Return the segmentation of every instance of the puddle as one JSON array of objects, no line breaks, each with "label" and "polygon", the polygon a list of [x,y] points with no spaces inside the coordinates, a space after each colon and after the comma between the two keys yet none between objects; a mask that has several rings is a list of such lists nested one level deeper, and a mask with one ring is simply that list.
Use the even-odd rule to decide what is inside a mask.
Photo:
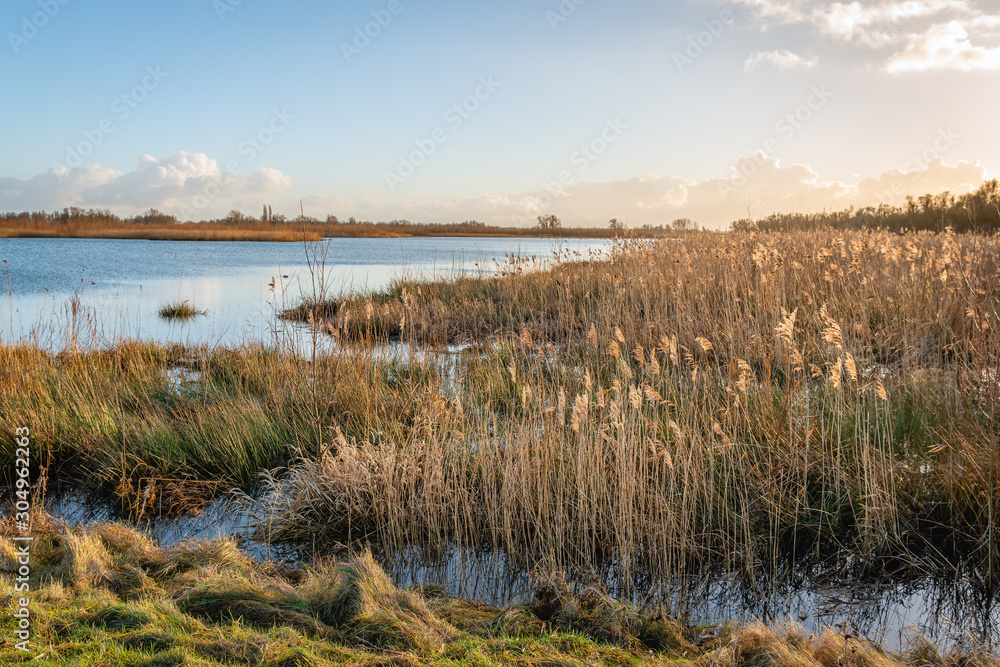
[{"label": "puddle", "polygon": [[[820,582],[797,574],[794,581],[749,581],[725,577],[687,578],[660,592],[632,597],[635,604],[663,606],[668,614],[685,618],[695,624],[717,624],[732,620],[744,622],[761,621],[770,624],[797,623],[814,635],[829,629],[841,634],[848,633],[874,641],[889,651],[907,650],[917,639],[928,639],[940,649],[994,646],[1000,641],[1000,613],[994,597],[983,591],[970,578],[895,580]],[[448,594],[500,606],[530,600],[533,588],[530,575],[520,570],[511,570],[503,554],[492,552],[453,551],[436,564],[428,562],[414,549],[382,563],[398,585],[433,584],[444,587]]]},{"label": "puddle", "polygon": [[277,547],[253,539],[249,521],[240,504],[229,497],[223,497],[206,504],[200,513],[176,516],[154,516],[135,522],[123,517],[114,504],[84,493],[67,491],[55,494],[45,502],[45,509],[53,519],[64,521],[71,526],[87,526],[110,522],[121,522],[135,527],[165,547],[192,540],[206,540],[228,537],[234,538],[242,549],[259,561],[271,560],[290,564],[300,559],[299,553],[293,548],[281,546]]}]

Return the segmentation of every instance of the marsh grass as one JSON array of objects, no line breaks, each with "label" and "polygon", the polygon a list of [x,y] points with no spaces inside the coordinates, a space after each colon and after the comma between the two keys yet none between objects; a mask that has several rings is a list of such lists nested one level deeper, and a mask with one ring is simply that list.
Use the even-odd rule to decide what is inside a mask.
[{"label": "marsh grass", "polygon": [[[171,347],[124,341],[111,350],[52,353],[33,347],[0,347],[0,421],[4,433],[13,434],[16,423],[29,427],[39,456],[34,463],[51,468],[47,477],[55,483],[66,476],[122,501],[130,515],[169,513],[188,509],[235,486],[252,487],[260,471],[285,465],[297,456],[316,454],[316,428],[330,440],[339,433],[351,437],[399,439],[411,428],[436,371],[395,375],[366,351],[319,357],[315,365],[310,360],[258,345],[229,349]],[[197,379],[176,384],[170,380],[169,371],[179,368],[197,374]],[[1,446],[5,458],[13,456],[13,440],[5,436]]]},{"label": "marsh grass", "polygon": [[[444,554],[450,547],[499,549],[527,572],[544,562],[554,570],[610,577],[623,592],[710,571],[771,580],[795,563],[848,569],[859,577],[903,570],[936,573],[969,567],[987,587],[997,583],[998,478],[997,407],[1000,348],[1000,239],[991,236],[816,231],[793,233],[690,234],[681,242],[622,242],[603,258],[509,259],[494,276],[423,282],[401,280],[384,292],[330,300],[322,278],[295,315],[306,327],[308,350],[283,344],[199,350],[122,342],[110,350],[49,353],[30,347],[0,347],[0,421],[6,434],[26,424],[55,475],[72,473],[141,510],[177,506],[262,477],[267,497],[257,513],[258,536],[275,542],[370,544],[383,553],[400,553],[416,544]],[[443,372],[432,354],[462,340],[474,343]],[[165,373],[183,363],[198,368],[199,380],[171,388]],[[378,353],[392,340],[404,357],[393,360]]]},{"label": "marsh grass", "polygon": [[[813,636],[794,626],[732,625],[689,627],[656,612],[613,600],[597,589],[573,590],[557,582],[538,582],[534,601],[501,609],[443,596],[424,597],[419,591],[396,588],[367,552],[342,561],[321,561],[296,570],[251,560],[229,540],[202,541],[162,547],[134,530],[113,523],[69,530],[36,515],[32,563],[38,584],[32,589],[32,652],[25,657],[7,641],[0,645],[0,660],[5,664],[80,666],[261,664],[269,666],[390,665],[679,665],[725,667],[760,663],[777,667],[968,667],[994,667],[999,663],[986,652],[968,648],[943,655],[925,642],[915,642],[908,651],[893,655],[862,639],[829,631]],[[0,531],[0,572],[14,573],[18,565],[9,524]],[[0,579],[0,601],[16,595],[11,576]],[[0,630],[13,637],[15,618],[6,613],[0,619]]]},{"label": "marsh grass", "polygon": [[160,317],[167,320],[182,321],[187,321],[202,316],[208,316],[208,310],[195,307],[187,300],[177,301],[164,304],[158,311]]},{"label": "marsh grass", "polygon": [[1000,239],[986,236],[818,231],[780,234],[692,234],[682,242],[624,242],[603,262],[561,261],[541,271],[524,260],[511,260],[496,276],[395,285],[388,291],[305,308],[314,321],[325,312],[328,333],[341,341],[364,340],[363,331],[394,332],[406,343],[437,346],[471,339],[484,347],[463,359],[455,388],[425,406],[404,440],[346,439],[269,480],[274,501],[260,513],[260,535],[273,540],[362,539],[397,551],[414,544],[498,547],[529,569],[542,560],[567,571],[608,570],[625,591],[639,578],[665,583],[710,567],[752,578],[785,570],[790,561],[852,568],[859,577],[905,569],[943,572],[961,562],[992,586],[998,571],[997,360],[1000,355]]}]

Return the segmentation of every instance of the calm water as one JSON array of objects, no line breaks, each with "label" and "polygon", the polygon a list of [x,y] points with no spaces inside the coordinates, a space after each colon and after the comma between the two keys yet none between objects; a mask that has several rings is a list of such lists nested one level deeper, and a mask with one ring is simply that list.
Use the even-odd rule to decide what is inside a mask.
[{"label": "calm water", "polygon": [[[274,314],[312,291],[306,248],[302,243],[184,242],[75,239],[0,239],[0,278],[4,295],[0,300],[0,342],[34,340],[43,346],[57,349],[67,344],[71,331],[77,331],[78,342],[108,343],[125,338],[191,343],[235,344],[252,339],[267,339],[276,323]],[[335,239],[328,242],[325,266],[333,293],[385,288],[393,278],[408,275],[444,277],[461,273],[493,272],[507,254],[548,260],[554,252],[587,253],[607,247],[607,242],[579,240],[433,238],[429,239]],[[158,317],[158,310],[166,303],[186,300],[209,314],[183,324],[167,322]],[[80,304],[75,313],[69,301],[75,294]]]}]

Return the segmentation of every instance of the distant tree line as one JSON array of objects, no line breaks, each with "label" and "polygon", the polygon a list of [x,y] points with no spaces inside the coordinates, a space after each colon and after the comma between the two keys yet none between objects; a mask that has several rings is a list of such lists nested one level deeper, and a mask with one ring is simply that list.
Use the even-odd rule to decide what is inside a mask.
[{"label": "distant tree line", "polygon": [[731,224],[734,230],[784,231],[823,228],[849,229],[880,228],[892,231],[921,230],[942,231],[949,227],[958,232],[1000,232],[1000,183],[995,179],[984,183],[977,191],[956,197],[948,192],[918,197],[907,197],[903,206],[883,205],[812,214],[790,213],[778,213],[759,220],[741,219]]},{"label": "distant tree line", "polygon": [[[396,219],[386,222],[360,221],[353,217],[343,220],[334,215],[327,215],[323,220],[303,214],[291,219],[273,212],[270,206],[264,204],[259,218],[232,209],[225,217],[194,223],[182,222],[174,216],[152,209],[134,216],[120,216],[107,210],[72,207],[55,212],[0,213],[0,237],[21,236],[41,236],[145,238],[171,238],[179,234],[196,235],[199,231],[217,236],[241,232],[269,238],[279,235],[306,234],[313,237],[468,236],[486,236],[603,237],[610,238],[621,234],[626,227],[616,221],[608,228],[565,228],[555,215],[541,216],[536,228],[506,227],[494,226],[475,220],[447,223],[415,223],[405,219]],[[646,230],[641,236],[660,236],[658,232]]]}]

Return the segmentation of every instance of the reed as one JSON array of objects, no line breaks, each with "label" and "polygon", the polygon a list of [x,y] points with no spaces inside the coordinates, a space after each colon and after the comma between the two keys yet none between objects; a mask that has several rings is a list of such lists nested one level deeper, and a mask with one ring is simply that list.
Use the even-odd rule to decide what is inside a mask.
[{"label": "reed", "polygon": [[[505,551],[527,570],[543,562],[568,571],[592,570],[628,590],[641,576],[660,585],[713,568],[754,577],[774,575],[797,561],[851,569],[860,575],[906,568],[927,572],[965,565],[992,582],[997,569],[997,406],[1000,347],[1000,239],[994,236],[822,231],[783,233],[690,234],[682,241],[622,241],[607,256],[513,260],[497,265],[497,275],[442,281],[401,281],[385,292],[331,300],[322,275],[296,315],[308,326],[309,350],[283,345],[196,350],[123,342],[108,350],[49,353],[30,347],[0,347],[0,424],[5,434],[28,425],[42,450],[51,451],[52,471],[81,471],[94,486],[143,506],[214,494],[233,484],[249,485],[263,469],[269,494],[257,513],[260,535],[273,541],[367,543],[390,554],[418,544],[437,551],[488,545]],[[180,366],[200,374],[189,382],[172,382],[168,373]],[[457,355],[444,346],[462,341],[474,346]],[[403,356],[383,354],[392,339]],[[5,458],[14,454],[10,437],[3,442]]]},{"label": "reed", "polygon": [[544,272],[514,260],[495,277],[398,284],[390,291],[324,304],[329,332],[342,340],[364,339],[364,330],[391,331],[405,341],[434,345],[469,340],[489,344],[462,362],[457,383],[441,388],[440,404],[425,407],[407,438],[393,442],[346,438],[269,480],[274,498],[259,516],[260,534],[274,540],[361,539],[397,552],[412,544],[498,547],[529,569],[542,560],[566,571],[596,570],[628,590],[640,575],[662,583],[711,567],[756,578],[802,561],[853,568],[859,575],[903,568],[933,571],[964,563],[990,579],[997,570],[997,504],[998,288],[1000,239],[986,236],[814,231],[779,234],[691,235],[682,242],[624,242],[603,262],[559,262]]},{"label": "reed", "polygon": [[434,237],[530,237],[553,238],[615,238],[623,235],[666,236],[669,232],[663,229],[646,229],[633,232],[615,228],[552,228],[491,226],[474,221],[445,224],[415,224],[405,220],[379,222],[347,220],[342,222],[330,215],[325,222],[304,216],[289,221],[282,216],[255,218],[233,211],[226,219],[195,222],[182,222],[173,217],[153,210],[141,215],[123,218],[106,211],[74,209],[54,213],[40,212],[0,213],[0,238],[85,238],[214,241],[319,242],[322,238],[343,237],[373,238]]}]

